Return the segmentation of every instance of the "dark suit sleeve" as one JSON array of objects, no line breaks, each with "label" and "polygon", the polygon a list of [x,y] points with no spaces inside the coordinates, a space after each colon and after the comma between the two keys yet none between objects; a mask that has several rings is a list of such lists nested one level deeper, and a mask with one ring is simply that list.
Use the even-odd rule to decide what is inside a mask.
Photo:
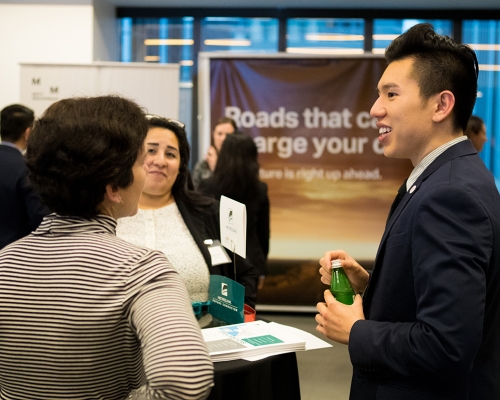
[{"label": "dark suit sleeve", "polygon": [[50,212],[46,206],[42,202],[38,194],[34,190],[32,186],[29,183],[27,176],[27,168],[20,182],[19,188],[20,194],[19,198],[23,199],[25,205],[26,213],[28,220],[30,231],[36,230],[45,216],[49,214]]},{"label": "dark suit sleeve", "polygon": [[[390,376],[451,379],[455,376],[463,376],[469,371],[481,341],[485,304],[486,282],[485,276],[493,247],[493,228],[488,214],[474,195],[460,188],[446,185],[436,188],[421,198],[419,203],[412,207],[413,217],[407,219],[413,221],[412,226],[408,223],[405,231],[389,237],[386,243],[384,266],[406,262],[412,266],[417,315],[409,316],[407,321],[387,321],[359,320],[352,326],[349,342],[349,352],[354,367],[371,374]],[[387,292],[385,296],[392,296],[391,302],[398,302],[397,294]],[[405,218],[404,211],[398,218]]]}]

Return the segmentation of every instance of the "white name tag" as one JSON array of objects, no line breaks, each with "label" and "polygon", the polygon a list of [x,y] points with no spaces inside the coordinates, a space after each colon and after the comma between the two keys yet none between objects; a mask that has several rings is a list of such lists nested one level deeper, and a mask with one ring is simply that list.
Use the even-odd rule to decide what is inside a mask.
[{"label": "white name tag", "polygon": [[208,244],[206,239],[205,244],[209,245],[207,247],[211,257],[211,262],[213,267],[214,266],[229,263],[231,263],[231,260],[223,247],[218,240],[212,241],[212,244]]}]

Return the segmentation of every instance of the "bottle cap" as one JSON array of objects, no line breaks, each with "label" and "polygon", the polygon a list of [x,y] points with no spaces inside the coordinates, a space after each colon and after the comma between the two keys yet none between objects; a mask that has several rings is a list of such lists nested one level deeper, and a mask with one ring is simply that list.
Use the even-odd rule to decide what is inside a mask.
[{"label": "bottle cap", "polygon": [[332,268],[339,268],[343,267],[341,265],[341,260],[339,259],[334,259],[336,260],[332,260],[331,263]]}]

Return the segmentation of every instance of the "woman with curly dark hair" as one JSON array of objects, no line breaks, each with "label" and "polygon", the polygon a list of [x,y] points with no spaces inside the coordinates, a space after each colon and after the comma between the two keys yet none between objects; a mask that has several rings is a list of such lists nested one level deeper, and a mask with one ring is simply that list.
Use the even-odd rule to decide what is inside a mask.
[{"label": "woman with curly dark hair", "polygon": [[149,116],[149,129],[146,140],[147,154],[145,162],[149,168],[144,189],[139,200],[139,210],[136,216],[120,220],[117,229],[118,236],[134,244],[162,251],[176,268],[187,287],[192,302],[204,302],[208,300],[210,274],[221,275],[234,279],[245,287],[245,303],[255,307],[257,273],[255,267],[237,255],[235,278],[233,263],[218,264],[213,265],[205,240],[220,240],[219,206],[217,201],[194,191],[188,166],[190,150],[183,124],[178,121],[155,116]]},{"label": "woman with curly dark hair", "polygon": [[213,368],[181,279],[162,253],[131,245],[115,236],[117,219],[135,214],[146,177],[144,142],[148,127],[144,112],[134,102],[115,96],[66,99],[53,104],[35,124],[28,142],[27,159],[31,182],[53,213],[47,216],[36,231],[0,251],[0,399],[124,399],[140,386],[142,398],[207,398],[213,379]]}]

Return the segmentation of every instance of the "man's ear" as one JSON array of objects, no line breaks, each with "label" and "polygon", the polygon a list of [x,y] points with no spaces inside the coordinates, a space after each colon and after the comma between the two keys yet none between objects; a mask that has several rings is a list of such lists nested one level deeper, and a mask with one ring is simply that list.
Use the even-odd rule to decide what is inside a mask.
[{"label": "man's ear", "polygon": [[108,184],[106,187],[105,195],[105,199],[108,199],[111,203],[115,203],[117,204],[122,203],[122,202],[121,194],[119,188],[114,185]]},{"label": "man's ear", "polygon": [[23,134],[25,142],[26,141],[27,141],[30,134],[31,134],[31,129],[32,131],[31,127],[28,127]]},{"label": "man's ear", "polygon": [[455,104],[455,96],[451,91],[445,90],[436,95],[435,100],[435,104],[434,113],[432,118],[434,122],[441,122],[447,118],[452,112],[454,108]]}]

